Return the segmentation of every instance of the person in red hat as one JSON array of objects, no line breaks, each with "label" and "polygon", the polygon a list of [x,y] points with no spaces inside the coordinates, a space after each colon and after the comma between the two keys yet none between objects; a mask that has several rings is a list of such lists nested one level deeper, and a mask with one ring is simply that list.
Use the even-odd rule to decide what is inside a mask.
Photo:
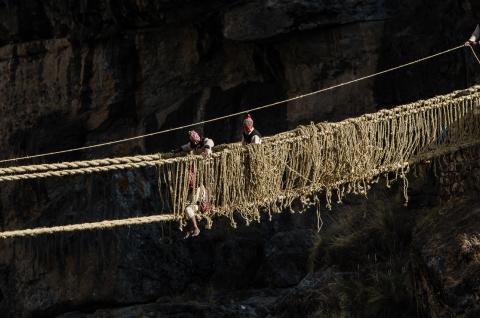
[{"label": "person in red hat", "polygon": [[480,26],[478,25],[477,24],[476,28],[469,39],[465,44],[466,45],[475,45],[479,44],[480,38]]},{"label": "person in red hat", "polygon": [[201,153],[206,156],[210,155],[212,152],[212,148],[214,147],[214,143],[212,139],[207,138],[203,138],[194,130],[188,131],[189,142],[172,151],[174,152],[189,151],[193,151],[197,153]]},{"label": "person in red hat", "polygon": [[253,120],[249,113],[247,114],[243,122],[243,135],[242,142],[244,145],[251,144],[261,144],[261,135],[259,131],[254,128],[253,124]]},{"label": "person in red hat", "polygon": [[[211,209],[210,208],[208,199],[207,190],[203,184],[197,186],[196,181],[195,170],[193,166],[191,166],[188,172],[188,201],[184,211],[189,221],[184,238],[197,236],[201,233],[197,223],[197,212],[205,213]],[[209,156],[212,152],[212,148],[214,147],[214,143],[212,139],[207,138],[203,138],[194,130],[188,131],[189,142],[174,150],[172,152],[193,151],[196,153],[201,153],[205,156]]]}]

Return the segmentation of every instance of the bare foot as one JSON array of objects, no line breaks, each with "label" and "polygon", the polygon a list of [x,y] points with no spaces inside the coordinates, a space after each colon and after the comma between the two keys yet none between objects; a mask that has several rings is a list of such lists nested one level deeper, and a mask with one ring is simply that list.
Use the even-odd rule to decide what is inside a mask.
[{"label": "bare foot", "polygon": [[200,233],[200,231],[198,227],[193,231],[192,237],[198,236]]},{"label": "bare foot", "polygon": [[183,239],[188,239],[186,238],[190,237],[191,232],[189,230],[184,237]]}]

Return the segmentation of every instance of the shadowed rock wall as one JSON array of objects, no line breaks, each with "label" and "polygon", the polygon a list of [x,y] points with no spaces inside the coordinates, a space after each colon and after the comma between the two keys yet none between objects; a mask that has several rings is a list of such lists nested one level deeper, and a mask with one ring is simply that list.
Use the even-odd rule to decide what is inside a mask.
[{"label": "shadowed rock wall", "polygon": [[[67,0],[63,1],[3,0],[0,7],[0,158],[7,158],[87,145],[177,126],[275,101],[358,77],[457,45],[464,41],[479,18],[480,7],[476,1],[387,1],[381,0],[321,1],[239,1]],[[295,285],[306,273],[305,265],[309,249],[315,244],[314,217],[285,215],[270,223],[234,232],[225,223],[193,242],[179,241],[175,225],[154,225],[100,232],[0,242],[0,310],[14,316],[49,316],[78,309],[83,310],[150,302],[162,296],[269,287],[281,288]],[[82,177],[3,183],[0,192],[0,228],[7,229],[72,223],[149,214],[159,211],[155,169],[133,171]],[[469,52],[459,52],[388,75],[268,110],[253,113],[257,128],[268,135],[311,121],[336,120],[466,87],[478,81],[479,72]],[[70,160],[166,151],[186,140],[183,131],[134,142],[49,158],[44,161]],[[240,139],[242,118],[234,118],[197,128],[221,143]]]}]

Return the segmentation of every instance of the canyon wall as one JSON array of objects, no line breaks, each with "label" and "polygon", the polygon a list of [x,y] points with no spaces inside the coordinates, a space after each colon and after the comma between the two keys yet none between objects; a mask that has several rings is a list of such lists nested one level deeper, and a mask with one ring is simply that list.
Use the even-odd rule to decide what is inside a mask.
[{"label": "canyon wall", "polygon": [[[0,0],[0,159],[73,148],[165,129],[238,111],[315,90],[395,66],[463,43],[480,19],[480,5],[477,1],[351,0],[346,1],[278,0],[237,1],[149,0],[66,0],[62,1]],[[100,316],[135,315],[151,311],[163,315],[182,313],[226,316],[246,314],[241,307],[221,305],[230,302],[217,294],[255,289],[249,316],[280,315],[282,302],[296,308],[287,298],[331,279],[323,264],[317,266],[316,276],[306,276],[310,253],[324,234],[315,232],[316,217],[311,213],[300,216],[285,214],[268,223],[234,231],[222,220],[211,232],[205,231],[198,240],[182,241],[175,224],[132,227],[102,232],[57,235],[0,242],[0,310],[10,316],[52,316],[70,312],[69,317],[88,311]],[[0,228],[4,230],[152,214],[160,211],[155,169],[143,169],[94,175],[3,183],[0,192]],[[311,121],[334,121],[467,87],[479,81],[480,72],[470,52],[465,49],[390,74],[252,114],[258,129],[267,136]],[[432,209],[445,199],[472,197],[476,192],[463,183],[475,184],[477,175],[451,168],[438,180],[429,172],[422,173],[413,194]],[[185,130],[137,141],[35,160],[30,163],[98,158],[167,151],[185,141]],[[196,128],[214,139],[218,144],[240,140],[241,116]],[[355,214],[369,213],[370,204],[353,199],[338,210]],[[400,192],[379,190],[375,205],[386,200],[401,205]],[[188,300],[203,297],[199,304],[172,305],[177,297]],[[107,309],[156,302],[151,305],[113,310]],[[218,297],[218,305],[207,305],[209,297]],[[469,222],[479,219],[472,207]],[[428,230],[425,241],[434,240]],[[425,280],[426,292],[433,280]],[[430,187],[437,180],[444,185]],[[429,273],[428,266],[418,273]],[[277,305],[268,307],[267,300]]]}]

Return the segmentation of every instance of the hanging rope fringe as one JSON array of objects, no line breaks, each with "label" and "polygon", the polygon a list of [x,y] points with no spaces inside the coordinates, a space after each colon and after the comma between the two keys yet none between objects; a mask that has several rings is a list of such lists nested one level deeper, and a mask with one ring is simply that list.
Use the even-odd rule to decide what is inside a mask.
[{"label": "hanging rope fringe", "polygon": [[159,222],[169,220],[179,221],[182,228],[184,222],[183,213],[188,201],[189,182],[193,176],[197,186],[204,185],[208,192],[213,210],[202,215],[211,227],[214,218],[221,216],[229,218],[232,225],[236,225],[234,217],[235,212],[248,223],[260,220],[260,211],[265,210],[271,215],[291,206],[292,202],[297,199],[305,208],[318,204],[318,193],[324,193],[327,207],[331,207],[334,192],[339,203],[347,193],[366,194],[372,183],[376,182],[379,175],[393,173],[404,180],[404,195],[408,184],[405,176],[410,165],[418,162],[476,145],[480,143],[480,85],[468,89],[374,113],[336,123],[322,123],[305,126],[264,139],[261,145],[242,146],[238,143],[219,146],[209,159],[194,155],[175,157],[163,155],[142,156],[51,165],[42,165],[7,168],[0,170],[0,181],[90,173],[156,165],[159,173],[158,182],[162,204],[171,214],[158,216],[26,230],[11,231],[0,233],[0,238],[92,229],[100,229],[118,226]]},{"label": "hanging rope fringe", "polygon": [[[442,109],[452,107],[440,103],[465,103],[479,97],[480,85],[468,89],[437,97],[424,101],[420,101],[398,107],[392,110],[383,110],[377,113],[370,114],[336,123],[325,123],[304,127],[300,127],[295,130],[264,138],[263,146],[276,147],[280,144],[302,143],[302,141],[310,138],[311,133],[321,135],[330,134],[335,129],[346,127],[351,129],[351,125],[362,125],[366,122],[371,122],[381,129],[393,119],[401,120],[401,117],[411,117],[412,113],[422,113],[422,120],[432,121],[434,119],[425,117],[428,112],[434,112],[437,117],[442,115]],[[174,156],[170,154],[156,154],[152,155],[146,155],[85,161],[67,162],[50,164],[34,165],[0,168],[0,182],[41,178],[58,176],[58,177],[137,168],[148,167],[167,164],[175,164],[179,162],[204,161],[203,157],[199,155],[195,156]],[[247,153],[248,149],[237,143],[217,146],[210,160],[218,160],[224,152]],[[430,133],[427,137],[432,138],[431,132],[422,129],[422,133]],[[431,124],[437,127],[440,123],[436,122]],[[448,118],[441,118],[439,120],[445,120]],[[313,132],[308,133],[313,128]]]},{"label": "hanging rope fringe", "polygon": [[207,160],[200,156],[191,156],[161,160],[158,163],[160,193],[172,212],[180,221],[187,203],[189,175],[193,168],[197,185],[204,185],[210,195],[210,200],[215,209],[203,215],[210,225],[215,217],[221,216],[229,218],[235,227],[234,213],[238,213],[248,223],[260,220],[260,211],[265,210],[272,214],[289,207],[298,198],[304,207],[315,205],[315,193],[324,192],[327,206],[331,207],[332,193],[337,193],[337,198],[340,202],[345,194],[353,192],[366,195],[375,177],[382,173],[393,172],[404,181],[404,193],[406,197],[408,182],[405,176],[411,162],[436,156],[480,142],[480,85],[469,89],[351,119],[336,123],[324,123],[301,126],[294,130],[269,137],[261,145],[237,146],[226,146]]},{"label": "hanging rope fringe", "polygon": [[[158,215],[115,220],[108,220],[97,222],[93,222],[60,226],[35,228],[35,229],[14,230],[10,231],[0,232],[0,239],[5,239],[9,238],[35,236],[46,234],[51,234],[58,233],[109,229],[119,227],[173,221],[178,221],[178,216],[171,214]],[[379,176],[379,174],[404,168],[413,164],[440,156],[449,154],[453,152],[477,145],[480,142],[475,142],[465,143],[462,145],[452,146],[418,156],[415,159],[396,166],[386,167],[382,167],[370,172],[369,177]],[[319,232],[323,224],[320,214],[320,207],[318,197],[316,197],[315,202],[317,209],[317,229]],[[282,196],[269,201],[282,200],[286,198]],[[352,179],[348,182],[356,181]]]}]

